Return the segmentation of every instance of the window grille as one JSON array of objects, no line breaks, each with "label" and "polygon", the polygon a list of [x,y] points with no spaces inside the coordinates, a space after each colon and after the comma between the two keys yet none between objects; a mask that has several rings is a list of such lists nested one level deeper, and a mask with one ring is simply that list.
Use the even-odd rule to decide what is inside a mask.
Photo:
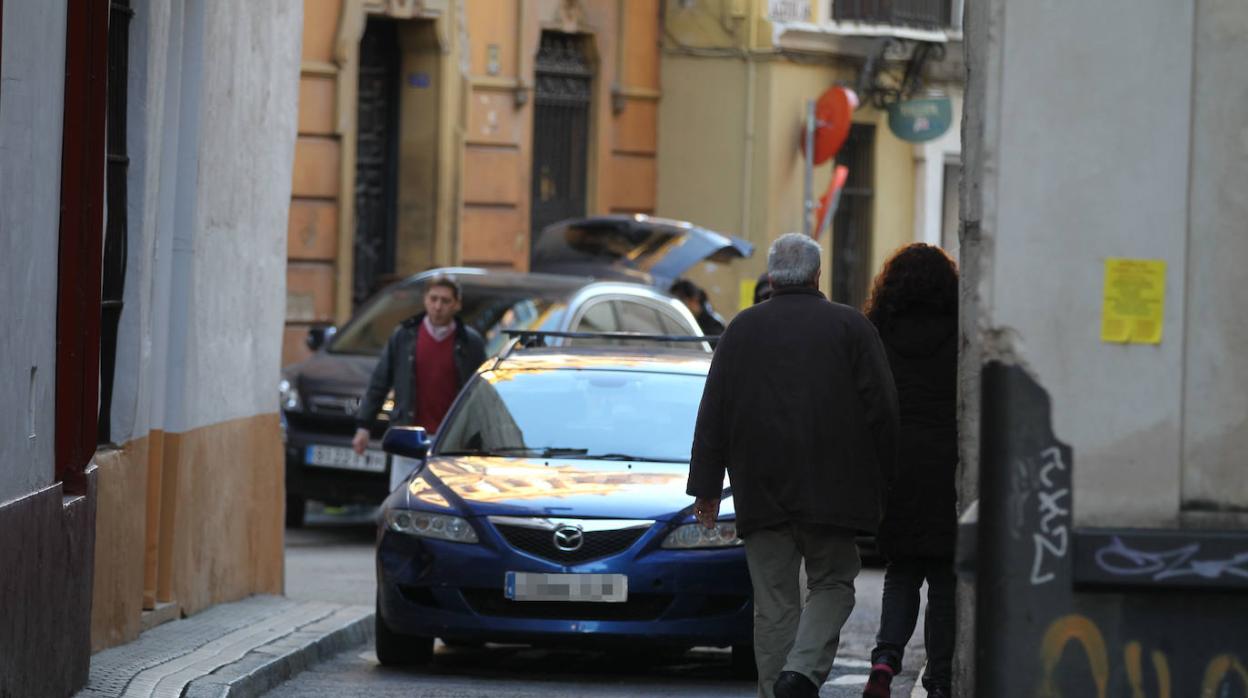
[{"label": "window grille", "polygon": [[134,13],[130,6],[130,0],[111,0],[108,33],[106,164],[106,211],[102,267],[100,347],[100,387],[97,443],[111,443],[111,405],[113,392],[118,331],[123,303],[127,248],[127,183],[129,162],[126,139],[128,55],[129,23]]}]

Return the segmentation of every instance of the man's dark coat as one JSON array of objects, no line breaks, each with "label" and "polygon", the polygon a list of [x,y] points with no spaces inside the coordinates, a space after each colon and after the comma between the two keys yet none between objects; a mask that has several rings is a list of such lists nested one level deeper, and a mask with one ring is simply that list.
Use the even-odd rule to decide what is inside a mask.
[{"label": "man's dark coat", "polygon": [[859,311],[828,301],[813,287],[777,288],[768,301],[742,311],[727,328],[715,351],[699,410],[692,451],[687,493],[697,497],[719,498],[726,468],[730,479],[739,535],[789,522],[825,524],[874,534],[880,521],[883,494],[894,469],[898,418],[896,392],[882,343],[874,326]]},{"label": "man's dark coat", "polygon": [[[389,391],[393,388],[395,393],[395,404],[391,419],[393,425],[410,425],[415,415],[415,386],[413,373],[418,333],[426,315],[422,313],[402,322],[394,331],[382,351],[356,415],[357,427],[370,428],[382,406]],[[485,360],[484,340],[478,332],[464,324],[458,317],[454,319],[455,331],[453,356],[457,377],[457,385],[461,388]]]}]

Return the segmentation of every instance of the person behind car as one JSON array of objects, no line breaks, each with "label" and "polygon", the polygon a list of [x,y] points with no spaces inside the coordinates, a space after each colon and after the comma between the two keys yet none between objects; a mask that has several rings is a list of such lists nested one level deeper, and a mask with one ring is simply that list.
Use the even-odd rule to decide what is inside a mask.
[{"label": "person behind car", "polygon": [[865,313],[880,332],[897,385],[901,416],[898,444],[899,476],[887,494],[884,517],[876,542],[887,560],[881,617],[869,680],[863,695],[870,698],[887,697],[892,677],[901,670],[904,650],[915,629],[920,603],[920,589],[925,579],[929,587],[924,634],[928,661],[922,681],[931,698],[950,696],[955,622],[955,577],[953,561],[956,537],[957,396],[958,274],[956,263],[940,248],[916,242],[901,249],[888,260],[874,282]]},{"label": "person behind car", "polygon": [[[895,387],[876,328],[859,311],[829,301],[817,290],[820,271],[820,246],[807,236],[792,233],[779,237],[769,249],[768,270],[774,292],[768,301],[743,310],[725,330],[710,366],[695,427],[686,493],[695,497],[694,515],[703,526],[714,526],[719,510],[725,469],[731,481],[738,535],[743,538],[754,593],[755,615],[754,638],[760,697],[815,698],[833,665],[843,625],[854,607],[854,581],[861,567],[854,536],[859,532],[874,534],[881,516],[880,503],[894,465],[894,442],[898,420]],[[799,565],[805,560],[809,597],[804,610],[799,585]]]},{"label": "person behind car", "polygon": [[711,307],[706,292],[691,281],[684,279],[679,279],[671,286],[670,291],[673,296],[682,301],[694,316],[703,334],[707,336],[719,336],[724,330],[725,324],[722,318]]},{"label": "person behind car", "polygon": [[351,445],[357,454],[363,454],[369,443],[370,429],[389,391],[394,390],[394,404],[390,424],[423,426],[431,435],[436,433],[460,389],[485,359],[484,341],[477,331],[463,323],[457,316],[462,301],[460,284],[450,277],[439,275],[427,281],[423,296],[424,312],[405,320],[395,329],[382,351],[356,415],[357,429]]},{"label": "person behind car", "polygon": [[753,295],[753,304],[757,304],[769,299],[772,292],[771,283],[767,273],[765,272],[759,276],[756,282]]}]

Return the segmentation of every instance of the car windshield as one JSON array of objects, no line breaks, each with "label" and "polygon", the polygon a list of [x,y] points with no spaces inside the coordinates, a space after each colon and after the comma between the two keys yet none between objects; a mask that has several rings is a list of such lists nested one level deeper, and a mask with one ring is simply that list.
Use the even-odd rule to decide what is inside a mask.
[{"label": "car windshield", "polygon": [[[533,289],[475,286],[464,282],[463,289],[464,299],[460,317],[485,337],[487,355],[495,354],[507,340],[504,329],[537,329],[564,307],[557,292],[545,293]],[[353,321],[333,338],[328,350],[335,353],[378,355],[397,325],[404,320],[423,311],[423,284],[416,284],[387,288],[375,302],[368,304]]]},{"label": "car windshield", "polygon": [[474,382],[445,429],[435,455],[463,454],[676,462],[687,462],[705,376],[634,371],[589,369],[490,371]]}]

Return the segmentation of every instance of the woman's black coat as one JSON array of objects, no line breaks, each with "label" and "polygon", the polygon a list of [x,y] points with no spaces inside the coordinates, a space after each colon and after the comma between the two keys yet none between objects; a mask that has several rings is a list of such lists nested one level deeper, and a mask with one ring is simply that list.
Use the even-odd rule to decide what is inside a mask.
[{"label": "woman's black coat", "polygon": [[958,336],[956,315],[921,309],[884,319],[879,327],[897,389],[900,415],[897,467],[897,476],[886,496],[884,518],[878,534],[878,545],[886,557],[923,556],[952,557],[956,541],[957,391],[957,354]]}]

